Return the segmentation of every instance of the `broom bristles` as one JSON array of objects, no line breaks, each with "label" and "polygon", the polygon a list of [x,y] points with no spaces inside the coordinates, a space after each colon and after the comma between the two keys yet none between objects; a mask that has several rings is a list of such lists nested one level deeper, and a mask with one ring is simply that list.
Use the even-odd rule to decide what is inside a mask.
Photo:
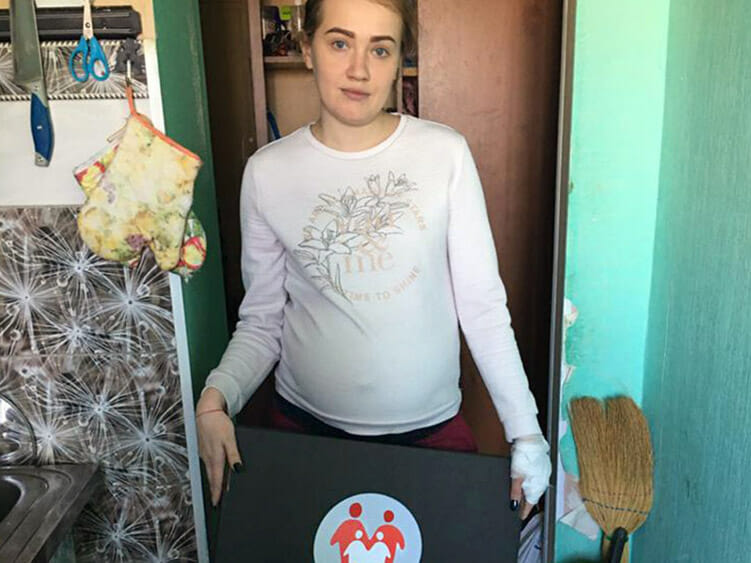
[{"label": "broom bristles", "polygon": [[580,474],[580,491],[587,510],[607,535],[611,535],[617,527],[623,527],[630,534],[643,524],[652,505],[653,493],[653,462],[651,442],[647,422],[638,406],[628,397],[619,397],[607,400],[604,406],[599,400],[589,397],[573,399],[570,404],[570,417],[578,455]]}]

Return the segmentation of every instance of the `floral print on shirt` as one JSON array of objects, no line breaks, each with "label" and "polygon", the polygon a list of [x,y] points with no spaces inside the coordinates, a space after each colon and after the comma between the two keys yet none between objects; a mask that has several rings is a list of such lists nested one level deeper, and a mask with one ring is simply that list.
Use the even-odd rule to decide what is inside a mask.
[{"label": "floral print on shirt", "polygon": [[321,229],[312,224],[303,229],[304,237],[295,252],[305,268],[311,272],[311,278],[321,284],[322,290],[330,290],[349,300],[342,279],[341,266],[331,259],[336,256],[349,255],[396,235],[402,234],[403,230],[398,224],[409,204],[402,198],[406,193],[418,190],[415,183],[409,181],[405,173],[398,177],[390,170],[387,181],[383,182],[380,175],[374,174],[365,178],[366,189],[356,190],[349,186],[340,196],[324,193],[317,196],[323,203],[315,208],[314,213],[327,216],[329,219]]}]

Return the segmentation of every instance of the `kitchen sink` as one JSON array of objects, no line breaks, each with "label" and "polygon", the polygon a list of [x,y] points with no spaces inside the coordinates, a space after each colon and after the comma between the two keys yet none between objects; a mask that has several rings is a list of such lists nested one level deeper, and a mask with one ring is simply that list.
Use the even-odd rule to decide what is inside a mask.
[{"label": "kitchen sink", "polygon": [[17,502],[21,495],[22,486],[21,483],[9,476],[7,479],[0,480],[0,522],[8,515]]},{"label": "kitchen sink", "polygon": [[28,465],[0,466],[0,562],[13,561],[17,563],[36,562],[46,562],[53,556],[59,544],[70,529],[89,499],[104,482],[97,464],[68,465],[62,464],[51,466],[34,466]]}]

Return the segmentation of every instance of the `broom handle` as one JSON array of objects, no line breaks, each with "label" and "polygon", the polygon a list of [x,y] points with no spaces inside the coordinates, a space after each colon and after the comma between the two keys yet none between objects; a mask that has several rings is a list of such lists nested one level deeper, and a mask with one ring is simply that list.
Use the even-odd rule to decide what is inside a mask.
[{"label": "broom handle", "polygon": [[614,531],[612,536],[609,563],[621,563],[622,557],[626,551],[626,544],[628,537],[627,531],[623,528],[619,527]]}]

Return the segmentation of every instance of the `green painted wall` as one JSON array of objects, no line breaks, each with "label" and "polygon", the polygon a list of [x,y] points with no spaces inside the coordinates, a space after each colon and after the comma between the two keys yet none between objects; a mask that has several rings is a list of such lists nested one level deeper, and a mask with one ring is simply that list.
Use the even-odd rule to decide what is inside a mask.
[{"label": "green painted wall", "polygon": [[199,155],[204,163],[196,182],[193,208],[206,230],[208,241],[207,259],[201,270],[188,282],[183,284],[183,295],[194,395],[196,399],[210,370],[218,364],[229,338],[227,323],[214,180],[199,12],[197,0],[154,0],[157,35],[157,45],[166,133]]},{"label": "green painted wall", "polygon": [[[577,0],[574,65],[569,208],[566,263],[565,294],[579,310],[578,321],[568,330],[566,360],[577,368],[564,389],[563,406],[576,395],[605,396],[623,392],[641,401],[660,163],[669,0]],[[598,561],[599,542],[593,542],[567,526],[558,523],[556,531],[556,562]],[[578,474],[574,442],[569,431],[559,443],[565,470]]]},{"label": "green painted wall", "polygon": [[751,513],[748,508],[748,474],[751,457],[751,339],[751,117],[751,36],[748,32],[751,4],[746,0],[673,1],[670,17],[662,164],[643,404],[651,423],[656,456],[655,505],[636,546],[634,561],[747,562],[751,557],[743,541],[751,530]]}]

